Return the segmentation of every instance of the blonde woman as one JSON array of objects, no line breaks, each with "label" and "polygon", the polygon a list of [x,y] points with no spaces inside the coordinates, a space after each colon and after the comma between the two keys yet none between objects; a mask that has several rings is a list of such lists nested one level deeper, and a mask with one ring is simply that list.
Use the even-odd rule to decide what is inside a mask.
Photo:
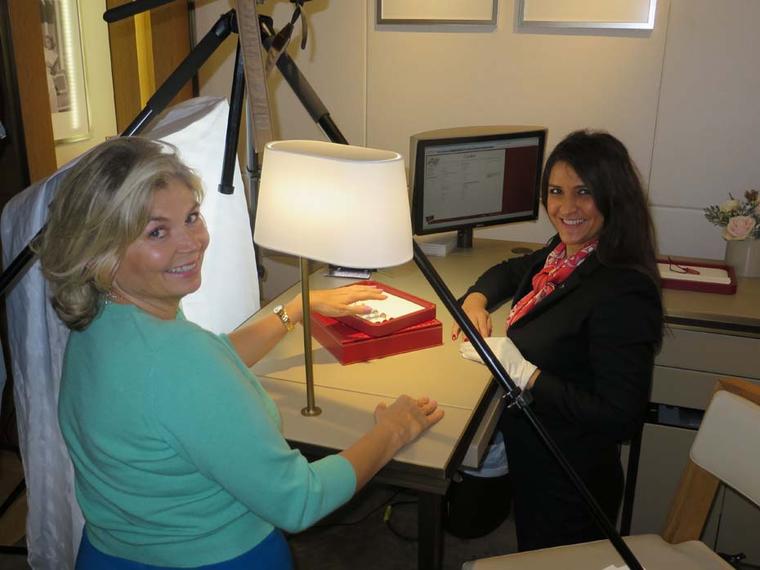
[{"label": "blonde woman", "polygon": [[[375,427],[344,452],[312,463],[288,446],[281,434],[277,409],[249,368],[284,336],[288,328],[273,314],[228,335],[215,335],[185,320],[179,301],[200,287],[203,256],[210,239],[199,210],[202,192],[199,180],[166,145],[139,138],[119,138],[101,144],[70,170],[51,206],[47,230],[37,246],[44,273],[52,286],[54,309],[71,331],[66,351],[59,403],[60,426],[74,465],[77,496],[86,522],[76,568],[291,568],[290,552],[279,529],[299,532],[344,503],[405,445],[443,417],[433,400],[403,396],[390,405],[377,406]],[[312,293],[312,308],[326,314],[341,315],[363,310],[348,305],[362,299],[383,298],[378,289],[355,286]],[[299,296],[284,307],[291,322],[300,322],[303,313]]]}]

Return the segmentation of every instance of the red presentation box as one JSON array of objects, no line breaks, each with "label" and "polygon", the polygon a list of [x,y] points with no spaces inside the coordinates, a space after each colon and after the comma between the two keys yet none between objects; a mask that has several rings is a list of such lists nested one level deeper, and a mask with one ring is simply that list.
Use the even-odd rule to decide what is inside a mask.
[{"label": "red presentation box", "polygon": [[699,262],[683,260],[666,259],[656,259],[659,264],[686,266],[697,268],[709,268],[725,270],[731,282],[727,284],[719,283],[710,283],[680,279],[661,278],[661,286],[665,288],[694,291],[707,293],[728,294],[735,294],[737,290],[737,282],[734,268],[724,263],[714,262]]},{"label": "red presentation box", "polygon": [[374,337],[350,327],[334,318],[325,316],[313,311],[311,315],[311,331],[314,338],[336,357],[341,364],[350,364],[421,349],[442,344],[442,324],[437,320],[433,319],[404,328],[386,336]]},{"label": "red presentation box", "polygon": [[336,317],[337,320],[347,325],[372,337],[380,337],[389,335],[413,325],[433,320],[436,315],[436,308],[435,304],[380,282],[369,280],[353,283],[357,285],[368,285],[377,287],[388,293],[409,301],[419,306],[419,309],[399,317],[389,319],[379,323],[374,323],[357,316]]}]

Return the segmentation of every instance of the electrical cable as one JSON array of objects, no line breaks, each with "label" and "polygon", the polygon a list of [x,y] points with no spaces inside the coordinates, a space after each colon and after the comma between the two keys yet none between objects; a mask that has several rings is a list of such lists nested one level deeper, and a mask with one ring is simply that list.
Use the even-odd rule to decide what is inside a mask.
[{"label": "electrical cable", "polygon": [[387,505],[384,513],[383,522],[390,532],[398,538],[407,542],[418,542],[418,537],[405,534],[393,527],[391,521],[394,507],[406,505],[415,505],[419,502],[415,500],[409,500],[405,501],[399,501]]},{"label": "electrical cable", "polygon": [[381,504],[373,508],[362,516],[353,521],[336,523],[328,523],[318,524],[311,527],[312,530],[329,528],[351,526],[359,524],[367,520],[371,516],[380,510],[387,507],[401,491],[396,489],[389,497],[383,500]]}]

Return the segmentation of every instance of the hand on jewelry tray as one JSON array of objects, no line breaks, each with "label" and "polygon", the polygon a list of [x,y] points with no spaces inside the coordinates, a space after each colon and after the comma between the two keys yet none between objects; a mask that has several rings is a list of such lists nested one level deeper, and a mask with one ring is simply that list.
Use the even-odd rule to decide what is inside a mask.
[{"label": "hand on jewelry tray", "polygon": [[[525,359],[511,340],[506,337],[486,337],[485,341],[502,364],[509,375],[520,388],[524,389],[532,387],[531,379],[538,370],[536,366]],[[470,342],[463,342],[460,346],[460,354],[466,359],[483,364],[482,360]]]},{"label": "hand on jewelry tray", "polygon": [[310,292],[310,309],[325,315],[334,317],[370,313],[372,308],[362,304],[352,305],[354,302],[372,299],[381,300],[386,298],[385,293],[379,287],[364,285],[352,285],[349,286],[323,290],[315,290]]},{"label": "hand on jewelry tray", "polygon": [[[467,296],[462,304],[462,308],[478,332],[484,337],[489,337],[492,333],[492,322],[490,314],[486,308],[487,304],[487,300],[485,296],[479,293],[472,293]],[[452,332],[451,336],[452,340],[456,340],[459,336],[461,332],[459,325],[455,323],[452,328]],[[464,337],[463,340],[468,340]]]}]

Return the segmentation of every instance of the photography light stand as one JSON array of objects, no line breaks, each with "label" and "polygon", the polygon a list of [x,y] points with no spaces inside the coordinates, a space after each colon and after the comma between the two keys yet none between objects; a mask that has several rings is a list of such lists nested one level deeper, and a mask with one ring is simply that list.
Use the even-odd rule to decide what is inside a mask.
[{"label": "photography light stand", "polygon": [[[143,131],[153,119],[165,109],[183,86],[195,76],[200,68],[232,32],[238,33],[235,10],[230,10],[222,15],[151,97],[140,112],[119,136],[134,136]],[[329,111],[286,51],[282,51],[276,62],[276,66],[310,116],[332,142],[348,144],[347,140],[330,116]],[[221,180],[219,186],[221,192],[230,194],[245,91],[245,76],[238,42],[230,101],[230,107]],[[21,250],[0,276],[0,297],[4,296],[26,272],[37,257],[29,246],[44,233],[44,225],[25,248]],[[173,1],[169,0],[135,0],[106,11],[103,17],[106,22],[112,23]],[[255,220],[257,196],[256,190],[260,173],[255,149],[249,140],[247,154],[248,164],[246,169],[250,183],[249,203]],[[268,50],[276,34],[271,17],[259,14],[259,26],[261,42]]]},{"label": "photography light stand", "polygon": [[[139,134],[148,126],[149,122],[164,110],[186,82],[191,79],[225,39],[236,29],[235,11],[231,10],[220,17],[211,29],[157,90],[141,111],[119,136],[131,136]],[[44,225],[0,275],[0,297],[5,295],[10,288],[25,274],[36,258],[36,254],[32,251],[31,246],[43,233],[46,227]],[[107,11],[104,15],[105,21],[110,22],[136,14],[172,0],[135,0],[135,1]],[[222,180],[231,180],[234,157],[231,165],[222,175]],[[234,147],[238,145],[236,137]],[[225,147],[225,158],[228,153]],[[234,107],[231,102],[230,109]],[[232,128],[228,125],[228,131]]]},{"label": "photography light stand", "polygon": [[[530,406],[530,397],[516,386],[500,362],[494,355],[416,242],[413,247],[415,262],[440,299],[471,342],[489,370],[506,392],[507,405],[521,410],[582,497],[600,528],[629,567],[634,570],[642,570],[641,565],[617,532],[583,482],[556,445]],[[167,106],[184,84],[194,76],[202,65],[237,26],[235,11],[231,10],[221,16],[211,29],[149,100],[144,108],[120,136],[130,136],[138,134]],[[276,65],[303,105],[332,142],[348,144],[332,120],[326,108],[287,53],[283,51],[278,57]],[[226,140],[224,162],[226,168],[233,169],[245,88],[242,60],[238,44],[230,105],[230,120]],[[36,257],[28,244],[0,276],[0,297],[24,274]],[[126,17],[173,0],[136,0],[107,12]],[[260,16],[261,42],[268,48],[274,35],[271,18]],[[258,162],[249,144],[248,158],[253,158],[248,171],[253,181],[258,175]],[[229,191],[231,176],[225,169],[219,187],[220,192]],[[32,241],[44,232],[44,225]],[[255,209],[255,190],[251,206]]]}]

